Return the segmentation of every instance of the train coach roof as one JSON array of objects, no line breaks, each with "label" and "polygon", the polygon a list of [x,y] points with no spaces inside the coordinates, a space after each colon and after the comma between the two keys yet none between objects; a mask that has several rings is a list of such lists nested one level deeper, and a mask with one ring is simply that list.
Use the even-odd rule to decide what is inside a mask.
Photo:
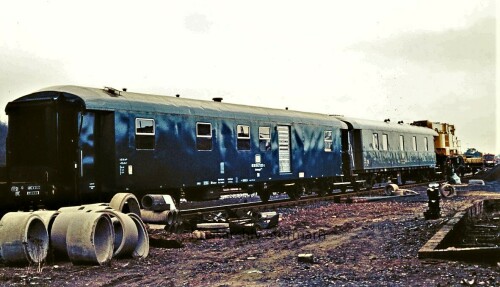
[{"label": "train coach roof", "polygon": [[439,135],[433,130],[425,127],[415,126],[408,124],[403,124],[387,122],[353,118],[343,117],[336,116],[336,118],[350,125],[355,129],[371,130],[378,131],[389,131],[405,133],[423,134],[427,134],[435,136]]},{"label": "train coach roof", "polygon": [[[226,117],[245,119],[261,119],[265,120],[301,123],[313,123],[322,124],[345,129],[347,125],[341,121],[323,114],[294,111],[233,104],[211,101],[136,93],[114,90],[114,93],[102,89],[77,86],[56,86],[43,89],[35,93],[19,98],[13,102],[21,102],[45,99],[53,99],[60,93],[64,93],[66,98],[79,102],[84,105],[87,110],[96,110],[111,111],[120,110],[150,113],[163,113],[184,114],[219,117],[223,114]],[[7,108],[9,109],[10,102]]]}]

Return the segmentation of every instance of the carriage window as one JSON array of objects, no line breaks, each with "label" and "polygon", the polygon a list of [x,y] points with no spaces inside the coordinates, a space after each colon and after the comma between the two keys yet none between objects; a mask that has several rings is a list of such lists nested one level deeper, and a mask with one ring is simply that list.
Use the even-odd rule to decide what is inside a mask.
[{"label": "carriage window", "polygon": [[373,148],[374,150],[378,150],[379,148],[379,142],[378,135],[377,133],[373,133]]},{"label": "carriage window", "polygon": [[388,136],[387,134],[383,134],[382,141],[382,150],[383,150],[387,151],[388,149]]},{"label": "carriage window", "polygon": [[413,142],[413,150],[416,151],[417,151],[417,143],[416,136],[413,136],[412,140],[413,138],[412,144]]},{"label": "carriage window", "polygon": [[237,149],[240,150],[250,150],[250,127],[245,125],[237,125]]},{"label": "carriage window", "polygon": [[202,151],[208,151],[212,150],[212,128],[210,123],[197,123],[196,128],[196,142],[197,150]]},{"label": "carriage window", "polygon": [[261,151],[267,151],[271,150],[270,135],[270,127],[259,127],[259,146]]},{"label": "carriage window", "polygon": [[404,137],[405,136],[401,135],[399,137],[400,144],[399,147],[401,151],[404,151]]},{"label": "carriage window", "polygon": [[324,151],[326,152],[330,152],[332,151],[332,147],[333,139],[332,131],[324,131]]},{"label": "carriage window", "polygon": [[135,120],[135,141],[136,149],[141,150],[153,150],[155,147],[155,122],[153,119],[137,118]]},{"label": "carriage window", "polygon": [[424,143],[425,151],[429,151],[428,140],[428,139],[426,136],[424,139]]}]

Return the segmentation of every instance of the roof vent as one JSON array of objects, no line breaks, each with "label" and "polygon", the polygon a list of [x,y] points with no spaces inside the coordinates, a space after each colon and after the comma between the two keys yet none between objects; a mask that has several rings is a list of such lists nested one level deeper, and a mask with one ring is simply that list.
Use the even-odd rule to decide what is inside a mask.
[{"label": "roof vent", "polygon": [[114,88],[110,87],[104,87],[104,89],[102,89],[110,95],[110,96],[117,97],[121,95],[121,91],[118,90]]},{"label": "roof vent", "polygon": [[405,123],[401,120],[402,121],[398,121],[398,124],[401,124]]},{"label": "roof vent", "polygon": [[176,98],[179,98],[181,96],[178,94],[176,94]]},{"label": "roof vent", "polygon": [[390,121],[390,119],[385,119],[384,121],[385,123],[389,123]]},{"label": "roof vent", "polygon": [[222,102],[223,98],[221,97],[215,97],[211,99],[215,102]]},{"label": "roof vent", "polygon": [[123,88],[121,89],[125,92],[127,92],[127,88]]}]

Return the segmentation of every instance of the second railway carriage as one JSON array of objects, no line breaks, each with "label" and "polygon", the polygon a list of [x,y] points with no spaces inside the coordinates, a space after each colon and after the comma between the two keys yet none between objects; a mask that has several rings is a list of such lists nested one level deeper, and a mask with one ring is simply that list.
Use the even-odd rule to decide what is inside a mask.
[{"label": "second railway carriage", "polygon": [[437,134],[434,130],[401,123],[391,123],[390,120],[378,121],[340,117],[336,117],[347,124],[348,128],[343,135],[344,165],[344,174],[350,174],[366,181],[367,185],[370,186],[377,182],[383,182],[390,178],[397,178],[400,184],[407,180],[417,180],[430,179],[435,175],[436,159],[434,147],[434,138]]},{"label": "second railway carriage", "polygon": [[284,188],[291,197],[297,197],[305,186],[321,186],[326,191],[342,174],[341,130],[348,128],[345,122],[326,115],[228,104],[217,101],[206,101],[132,93],[108,88],[102,89],[73,86],[58,86],[45,89],[10,102],[5,109],[9,119],[7,166],[10,185],[9,198],[19,203],[54,205],[108,200],[116,192],[132,192],[138,196],[153,192],[170,193],[178,199],[182,190],[188,199],[205,199],[216,198],[223,187],[238,187],[255,191],[266,201],[273,190]]}]

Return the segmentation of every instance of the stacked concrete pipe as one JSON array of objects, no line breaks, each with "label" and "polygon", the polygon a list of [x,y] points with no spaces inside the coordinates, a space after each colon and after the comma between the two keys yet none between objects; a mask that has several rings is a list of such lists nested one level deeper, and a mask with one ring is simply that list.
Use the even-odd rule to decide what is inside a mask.
[{"label": "stacked concrete pipe", "polygon": [[158,224],[165,225],[165,230],[170,231],[175,231],[179,223],[179,212],[176,208],[174,201],[170,195],[162,194],[148,194],[142,197],[141,202],[144,209],[141,209],[141,216],[143,221],[147,223]]},{"label": "stacked concrete pipe", "polygon": [[4,215],[0,221],[0,238],[1,258],[8,264],[39,264],[45,260],[48,252],[49,244],[49,237],[47,229],[42,219],[36,214],[25,212],[11,212]]},{"label": "stacked concrete pipe", "polygon": [[111,219],[106,213],[92,212],[74,212],[75,220],[71,221],[67,229],[66,240],[68,256],[72,263],[77,264],[97,264],[102,265],[110,261],[113,256],[113,248],[114,234]]},{"label": "stacked concrete pipe", "polygon": [[136,197],[136,196],[131,193],[118,193],[114,195],[109,204],[109,206],[116,210],[126,214],[129,213],[133,213],[141,217],[141,211],[140,207],[139,202]]},{"label": "stacked concrete pipe", "polygon": [[47,210],[38,210],[31,213],[38,215],[41,218],[47,229],[49,235],[50,237],[50,231],[52,227],[52,225],[55,219],[59,214],[60,213],[59,211]]},{"label": "stacked concrete pipe", "polygon": [[137,214],[133,213],[129,213],[128,215],[134,222],[137,228],[138,232],[138,238],[137,243],[133,252],[132,255],[135,258],[145,258],[148,256],[149,252],[149,236],[146,228],[142,220]]}]

